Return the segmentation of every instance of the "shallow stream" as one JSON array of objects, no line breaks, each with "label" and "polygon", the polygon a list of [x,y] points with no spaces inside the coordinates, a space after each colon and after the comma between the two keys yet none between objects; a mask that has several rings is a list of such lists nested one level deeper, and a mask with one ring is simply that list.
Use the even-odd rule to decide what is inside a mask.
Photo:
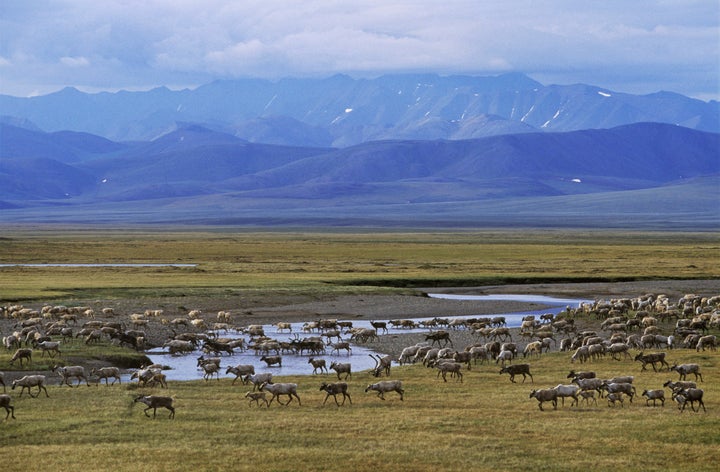
[{"label": "shallow stream", "polygon": [[[484,295],[480,296],[466,295],[430,294],[430,297],[458,300],[507,300],[540,303],[550,307],[540,310],[517,313],[500,313],[489,315],[447,317],[440,314],[436,316],[450,319],[476,317],[491,318],[497,316],[504,316],[508,327],[519,327],[524,316],[551,313],[556,314],[562,311],[569,305],[575,307],[587,300],[557,298],[533,295]],[[251,364],[255,366],[256,373],[271,372],[275,375],[312,375],[313,368],[308,362],[312,355],[282,355],[282,367],[267,367],[253,351],[246,351],[222,356],[221,377],[225,377],[225,371],[228,366],[240,364]],[[202,379],[203,373],[197,366],[197,359],[203,353],[199,351],[183,356],[175,356],[157,351],[150,351],[146,354],[155,363],[170,366],[169,370],[163,371],[169,380],[195,380]],[[371,350],[372,342],[366,347],[352,345],[352,354],[328,354],[316,357],[325,359],[328,366],[334,362],[351,362],[353,373],[374,368],[375,363],[369,354],[378,354]],[[292,323],[292,333],[278,332],[274,325],[264,325],[265,335],[281,341],[290,340],[294,334],[299,334],[300,338],[317,335],[317,333],[307,334],[302,331],[303,323]],[[393,328],[388,326],[389,333],[402,333],[427,332],[426,328],[409,329],[405,328]],[[371,327],[369,320],[353,320],[353,327]],[[222,337],[248,337],[232,333],[220,333]],[[416,323],[434,318],[412,318]],[[229,378],[235,377],[230,373]]]}]

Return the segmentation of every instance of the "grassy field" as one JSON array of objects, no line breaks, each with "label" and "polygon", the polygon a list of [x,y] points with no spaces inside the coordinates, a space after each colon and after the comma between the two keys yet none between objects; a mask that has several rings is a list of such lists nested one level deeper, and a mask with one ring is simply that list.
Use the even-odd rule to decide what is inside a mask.
[{"label": "grassy field", "polygon": [[6,230],[0,233],[0,263],[161,263],[198,264],[191,268],[79,268],[57,267],[40,268],[0,267],[0,302],[24,300],[44,300],[86,296],[133,297],[146,295],[219,296],[229,290],[299,292],[322,294],[344,291],[368,291],[417,286],[459,286],[556,281],[608,281],[662,278],[718,278],[717,262],[720,258],[720,244],[716,233],[626,233],[566,231],[494,231],[454,233],[326,233],[188,232]]},{"label": "grassy field", "polygon": [[[437,379],[434,371],[421,366],[393,367],[392,377],[404,380],[405,401],[392,392],[383,401],[363,389],[373,379],[366,373],[357,373],[349,380],[352,403],[338,408],[331,398],[323,407],[324,393],[318,387],[328,376],[301,376],[281,379],[298,383],[302,406],[295,401],[286,406],[257,407],[244,400],[245,385],[230,386],[230,380],[171,383],[168,390],[137,389],[136,384],[107,387],[49,387],[50,397],[20,398],[13,392],[17,419],[0,424],[3,459],[14,465],[33,457],[34,464],[64,470],[80,468],[98,470],[338,470],[496,470],[715,470],[720,457],[720,389],[720,358],[717,353],[677,352],[670,354],[671,360],[701,362],[704,370],[707,412],[679,411],[671,400],[663,407],[646,407],[642,397],[621,407],[609,407],[602,398],[597,405],[559,406],[556,412],[549,403],[542,412],[528,395],[532,388],[544,388],[567,382],[566,375],[571,366],[567,353],[553,353],[531,362],[535,383],[511,384],[494,364],[480,365],[465,374],[463,383]],[[677,378],[675,373],[640,372],[639,362],[607,360],[590,365],[602,377],[633,373],[639,394],[645,388],[661,388],[664,381]],[[159,410],[155,420],[143,416],[144,405],[132,403],[135,395],[149,393],[175,396],[176,418],[169,420],[165,409]]]},{"label": "grassy field", "polygon": [[[359,371],[349,380],[353,404],[337,408],[331,398],[324,407],[320,382],[337,377],[301,376],[275,380],[297,382],[302,403],[262,408],[247,405],[245,385],[230,386],[230,380],[171,383],[168,390],[154,389],[151,393],[174,396],[178,415],[171,421],[163,409],[154,420],[145,417],[133,396],[152,391],[126,384],[109,387],[48,387],[50,397],[30,398],[10,390],[18,419],[0,423],[0,449],[7,464],[70,470],[356,470],[717,470],[720,454],[720,353],[678,350],[668,353],[669,362],[697,362],[703,366],[706,412],[679,411],[670,400],[664,407],[646,407],[643,398],[611,409],[603,399],[596,405],[539,410],[529,390],[564,384],[570,367],[595,370],[600,377],[635,374],[638,393],[678,377],[675,372],[640,372],[639,362],[604,360],[581,366],[570,364],[568,353],[552,353],[531,361],[534,383],[512,384],[494,363],[465,372],[464,382],[444,382],[424,366],[393,367],[392,377],[404,380],[406,401],[390,393],[384,402],[363,390],[372,377]],[[121,299],[131,297],[220,297],[233,291],[260,298],[296,294],[321,297],[346,292],[382,293],[417,286],[441,286],[558,281],[602,281],[646,279],[717,278],[720,247],[716,233],[628,233],[565,231],[494,231],[447,233],[313,233],[209,231],[178,232],[18,229],[0,231],[0,263],[193,263],[194,268],[0,268],[0,304],[54,302],[76,299]],[[10,354],[1,354],[0,364],[4,366]]]}]

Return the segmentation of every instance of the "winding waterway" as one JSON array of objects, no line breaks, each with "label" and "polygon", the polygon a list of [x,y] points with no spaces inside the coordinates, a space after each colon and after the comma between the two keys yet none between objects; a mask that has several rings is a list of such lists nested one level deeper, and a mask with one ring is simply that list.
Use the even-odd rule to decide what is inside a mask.
[{"label": "winding waterway", "polygon": [[[429,294],[430,297],[454,300],[507,300],[540,303],[547,307],[540,310],[517,313],[500,313],[489,315],[478,315],[484,317],[504,316],[508,327],[519,327],[524,316],[550,313],[557,314],[569,305],[575,307],[588,300],[555,298],[535,295],[467,295]],[[271,372],[275,375],[310,375],[313,369],[308,363],[310,355],[283,355],[282,367],[267,367],[253,351],[237,352],[230,356],[222,355],[222,375],[228,366],[240,364],[253,364],[257,372]],[[171,367],[164,372],[169,380],[195,380],[202,379],[202,371],[197,368],[197,358],[203,353],[199,351],[183,356],[174,356],[158,351],[150,351],[146,353],[153,362]],[[353,345],[351,354],[329,354],[318,356],[326,360],[328,366],[333,362],[350,362],[354,372],[372,369],[376,365],[368,354],[377,354],[369,348]],[[274,325],[264,325],[264,331],[267,336],[282,341],[291,339],[292,335],[286,332],[278,332]],[[389,327],[390,332],[405,333],[424,332],[428,329],[394,329]],[[292,333],[300,333],[301,338],[307,336],[302,330],[303,323],[292,323]],[[353,327],[371,327],[369,320],[353,320]],[[220,334],[224,337],[244,337],[240,334]],[[412,319],[416,322],[433,319],[433,317]],[[451,317],[454,318],[470,318],[478,316]],[[445,317],[440,313],[437,317]]]}]

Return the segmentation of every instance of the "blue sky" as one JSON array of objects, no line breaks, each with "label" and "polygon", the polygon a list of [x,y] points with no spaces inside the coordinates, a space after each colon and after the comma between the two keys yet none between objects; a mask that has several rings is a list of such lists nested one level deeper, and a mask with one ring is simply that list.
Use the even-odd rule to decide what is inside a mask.
[{"label": "blue sky", "polygon": [[387,73],[426,72],[441,74],[495,75],[509,71],[523,72],[545,84],[589,83],[616,91],[641,94],[667,90],[705,100],[720,99],[720,2],[716,0],[549,0],[541,1],[519,0],[374,1],[256,0],[225,1],[213,0],[37,0],[0,0],[0,93],[19,96],[46,94],[70,85],[85,91],[145,90],[164,85],[175,89],[200,85],[216,79],[241,78],[324,77],[341,72],[356,77],[373,77]]}]

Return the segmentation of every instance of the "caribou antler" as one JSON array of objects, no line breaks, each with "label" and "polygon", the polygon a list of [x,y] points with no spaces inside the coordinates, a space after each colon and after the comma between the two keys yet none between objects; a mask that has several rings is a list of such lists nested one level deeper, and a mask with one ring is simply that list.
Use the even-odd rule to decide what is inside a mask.
[{"label": "caribou antler", "polygon": [[388,355],[384,357],[376,356],[369,354],[369,356],[377,363],[373,369],[373,375],[376,377],[380,377],[384,371],[389,377],[392,360],[392,356]]}]

